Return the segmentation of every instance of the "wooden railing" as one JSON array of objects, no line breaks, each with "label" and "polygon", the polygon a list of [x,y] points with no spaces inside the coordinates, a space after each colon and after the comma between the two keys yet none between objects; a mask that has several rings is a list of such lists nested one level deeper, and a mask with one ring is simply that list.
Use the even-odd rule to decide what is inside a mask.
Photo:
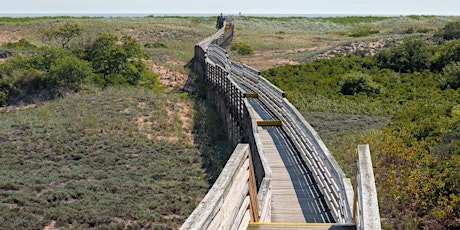
[{"label": "wooden railing", "polygon": [[[250,153],[248,144],[239,144],[234,151],[220,175],[210,190],[199,205],[182,226],[181,229],[246,229],[249,223],[254,217],[251,218],[251,210],[247,208],[251,203],[251,183],[249,183],[251,175]],[[252,191],[254,196],[255,191]]]},{"label": "wooden railing", "polygon": [[368,183],[374,181],[374,176],[369,147],[369,145],[359,145],[357,150],[358,154],[358,169],[356,181],[355,194],[354,199],[355,199],[353,211],[353,219],[356,225],[359,230],[370,229],[380,230],[381,228],[380,218],[378,205],[377,194],[375,183]]}]

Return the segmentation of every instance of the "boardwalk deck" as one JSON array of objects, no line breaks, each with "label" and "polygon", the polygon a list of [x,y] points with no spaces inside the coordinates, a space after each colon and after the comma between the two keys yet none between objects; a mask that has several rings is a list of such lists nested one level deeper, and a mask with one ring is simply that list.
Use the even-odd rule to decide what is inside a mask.
[{"label": "boardwalk deck", "polygon": [[[258,132],[260,136],[266,157],[272,170],[272,214],[271,218],[272,222],[314,223],[333,223],[334,220],[312,176],[310,171],[302,160],[298,155],[293,145],[285,135],[280,127],[259,127]],[[256,111],[256,117],[263,119],[274,119],[256,99],[252,99],[250,103]]]}]

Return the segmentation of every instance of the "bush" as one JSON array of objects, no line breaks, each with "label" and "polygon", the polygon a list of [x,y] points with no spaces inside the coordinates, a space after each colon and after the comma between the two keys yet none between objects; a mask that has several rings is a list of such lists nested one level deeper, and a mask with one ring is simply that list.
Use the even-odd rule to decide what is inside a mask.
[{"label": "bush", "polygon": [[441,45],[438,49],[439,56],[438,54],[433,62],[431,68],[433,70],[440,71],[447,65],[448,65],[453,62],[457,62],[460,61],[460,40],[456,39],[457,40],[448,41]]},{"label": "bush", "polygon": [[16,50],[36,50],[37,48],[38,47],[32,44],[28,41],[25,39],[21,39],[17,42],[10,42],[4,45],[1,46],[4,48]]},{"label": "bush", "polygon": [[444,74],[446,77],[446,88],[447,86],[455,90],[459,88],[460,88],[460,62],[455,62],[446,66],[443,70]]},{"label": "bush", "polygon": [[[91,46],[87,50],[87,60],[91,62],[96,73],[103,75],[105,81],[109,83],[115,83],[115,85],[124,84],[125,81],[131,85],[137,85],[142,73],[146,70],[146,65],[138,59],[146,57],[142,51],[141,52],[140,44],[131,37],[127,36],[121,38],[120,40],[115,36],[111,34],[101,34]],[[117,79],[124,76],[125,80]],[[111,75],[110,79],[107,78]]]},{"label": "bush", "polygon": [[351,34],[350,33],[349,37],[365,37],[373,34],[377,34],[381,32],[380,31],[375,29],[369,28],[359,28],[359,29],[355,31]]},{"label": "bush", "polygon": [[1,89],[0,90],[0,106],[4,106],[6,103],[8,96],[7,92]]},{"label": "bush", "polygon": [[60,86],[72,89],[77,89],[79,84],[83,81],[83,79],[92,75],[93,75],[93,70],[91,65],[88,61],[81,60],[76,57],[72,56],[69,56],[56,60],[54,64],[50,67],[50,75],[53,80]]},{"label": "bush", "polygon": [[345,95],[352,95],[360,93],[365,93],[369,96],[373,94],[379,94],[380,92],[380,87],[377,83],[373,82],[370,76],[362,73],[356,72],[355,72],[345,76],[343,80],[340,84],[340,92]]},{"label": "bush", "polygon": [[442,37],[443,38],[447,40],[451,40],[460,38],[460,21],[456,21],[458,22],[451,22],[447,24],[446,25],[439,33]]},{"label": "bush", "polygon": [[153,43],[148,43],[144,44],[144,48],[148,48],[150,49],[155,48],[159,49],[157,48],[167,48],[167,47],[164,43],[156,42],[155,43],[151,44]]},{"label": "bush", "polygon": [[156,89],[160,88],[159,78],[158,74],[156,74],[149,70],[145,70],[147,71],[142,72],[141,76],[137,84],[139,86],[148,89]]},{"label": "bush", "polygon": [[235,42],[231,47],[231,51],[235,51],[240,55],[250,55],[254,54],[254,51],[252,47],[245,43],[241,42]]},{"label": "bush", "polygon": [[418,40],[406,39],[402,44],[385,49],[380,52],[376,57],[376,64],[381,68],[387,68],[391,69],[395,71],[409,73],[417,71],[421,72],[429,68],[431,64],[432,54],[429,46],[423,40]]}]

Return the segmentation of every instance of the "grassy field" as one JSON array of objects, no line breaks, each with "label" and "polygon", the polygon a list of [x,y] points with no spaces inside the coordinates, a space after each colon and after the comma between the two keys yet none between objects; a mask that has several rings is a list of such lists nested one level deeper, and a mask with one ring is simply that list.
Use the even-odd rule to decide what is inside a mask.
[{"label": "grassy field", "polygon": [[[197,204],[218,174],[232,150],[222,130],[214,128],[221,124],[213,107],[194,96],[190,97],[177,91],[159,91],[153,92],[132,88],[110,88],[102,91],[90,90],[53,101],[39,103],[31,107],[0,109],[0,221],[6,229],[41,229],[47,225],[68,229],[175,229],[181,224]],[[354,42],[371,42],[383,38],[430,37],[446,24],[460,18],[433,16],[408,16],[404,17],[281,18],[235,17],[235,42],[244,42],[254,49],[255,55],[245,56],[229,51],[230,58],[262,70],[290,63],[302,63],[319,53]],[[58,17],[54,18],[20,19],[0,18],[0,45],[25,39],[36,46],[59,46],[43,39],[43,31],[68,23],[76,23],[84,28],[82,39],[73,41],[73,46],[84,46],[94,41],[100,32],[108,32],[119,36],[130,35],[136,39],[157,63],[186,74],[190,71],[183,68],[192,58],[194,44],[215,32],[215,17],[78,18]],[[353,142],[361,138],[353,136],[356,131],[368,131],[385,126],[388,116],[384,115],[347,113],[333,110],[334,107],[347,108],[332,102],[315,104],[298,97],[298,103],[314,110],[302,109],[302,113],[317,130],[339,161],[347,167],[354,153]]]},{"label": "grassy field", "polygon": [[[132,89],[111,89],[101,92],[71,96],[24,110],[15,110],[0,112],[1,161],[0,204],[0,221],[3,227],[14,229],[39,229],[57,220],[55,227],[72,228],[122,229],[126,227],[139,228],[175,228],[182,223],[209,187],[201,162],[200,151],[194,145],[190,135],[193,127],[190,127],[193,115],[187,107],[193,107],[193,101],[162,93],[153,93]],[[188,116],[190,121],[187,125],[178,116]]]}]

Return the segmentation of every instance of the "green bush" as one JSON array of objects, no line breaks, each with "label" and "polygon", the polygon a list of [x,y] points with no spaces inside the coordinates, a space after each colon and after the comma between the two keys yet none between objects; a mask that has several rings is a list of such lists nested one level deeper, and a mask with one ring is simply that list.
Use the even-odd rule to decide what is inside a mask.
[{"label": "green bush", "polygon": [[[127,36],[122,37],[120,40],[115,36],[111,34],[101,34],[90,46],[87,50],[87,60],[92,63],[94,69],[97,74],[103,74],[104,80],[109,83],[113,83],[117,85],[126,82],[133,86],[137,84],[143,72],[148,71],[144,63],[139,59],[145,57],[145,54],[141,51],[140,44],[131,37]],[[126,78],[125,80],[117,79],[120,77]],[[108,79],[109,74],[111,77]]]},{"label": "green bush", "polygon": [[78,89],[79,85],[84,79],[93,75],[93,71],[91,63],[80,59],[74,56],[66,56],[66,57],[56,60],[50,68],[49,72],[51,77],[59,86],[68,88],[73,89]]},{"label": "green bush", "polygon": [[245,43],[241,42],[235,42],[231,47],[231,51],[235,51],[240,55],[250,55],[254,54],[254,52],[253,48],[249,45]]},{"label": "green bush", "polygon": [[148,43],[144,44],[144,47],[147,48],[151,49],[154,48],[158,49],[159,48],[167,48],[167,47],[164,43],[156,42],[155,43],[151,44],[153,43]]},{"label": "green bush", "polygon": [[152,72],[153,71],[148,70],[141,72],[141,76],[137,84],[139,86],[144,88],[153,90],[156,89],[160,88],[159,75]]},{"label": "green bush", "polygon": [[381,32],[380,31],[375,29],[369,28],[360,28],[358,29],[349,35],[349,37],[365,37],[373,34],[377,34]]},{"label": "green bush", "polygon": [[459,62],[460,60],[460,40],[458,39],[454,39],[456,40],[447,41],[437,48],[437,53],[431,66],[431,69],[437,71],[441,72],[443,68],[453,62]]},{"label": "green bush", "polygon": [[32,44],[28,41],[25,39],[21,39],[17,42],[10,42],[1,46],[4,48],[16,50],[36,50],[37,48],[37,46]]},{"label": "green bush", "polygon": [[2,89],[0,89],[0,106],[4,106],[5,105],[8,98],[8,95],[6,91]]},{"label": "green bush", "polygon": [[354,95],[360,93],[364,93],[368,95],[369,96],[373,94],[379,94],[380,92],[380,86],[372,80],[371,76],[359,72],[355,72],[345,75],[345,76],[340,84],[340,92],[345,95]]},{"label": "green bush", "polygon": [[444,74],[446,77],[446,87],[449,87],[455,90],[459,88],[460,88],[460,62],[453,62],[445,67],[443,70]]},{"label": "green bush", "polygon": [[460,38],[460,21],[455,21],[457,22],[451,22],[446,24],[446,25],[439,33],[442,37],[443,38],[447,40],[451,40]]},{"label": "green bush", "polygon": [[381,68],[388,68],[400,72],[412,72],[416,71],[421,72],[430,68],[431,62],[433,56],[432,52],[431,47],[427,45],[425,41],[420,40],[406,39],[402,44],[395,46],[390,47],[383,50],[376,56],[376,60],[377,65]]}]

